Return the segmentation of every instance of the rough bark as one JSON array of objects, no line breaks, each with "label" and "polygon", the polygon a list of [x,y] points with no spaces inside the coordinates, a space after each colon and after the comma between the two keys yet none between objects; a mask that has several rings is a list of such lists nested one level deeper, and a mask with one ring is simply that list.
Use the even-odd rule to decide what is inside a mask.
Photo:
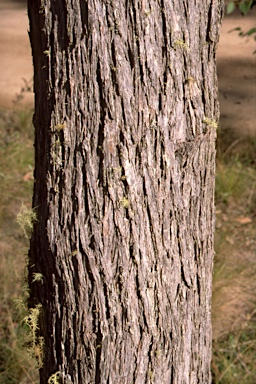
[{"label": "rough bark", "polygon": [[[34,65],[35,111],[35,183],[33,204],[39,216],[32,237],[29,255],[30,307],[41,304],[38,335],[44,338],[44,364],[40,370],[41,384],[58,371],[59,382],[79,384],[99,383],[120,384],[168,383],[179,384],[210,383],[211,339],[211,296],[213,253],[214,209],[215,137],[219,111],[218,107],[215,54],[223,8],[219,0],[154,1],[150,0],[28,0],[30,35]],[[42,274],[41,282],[33,280],[34,273]]]}]

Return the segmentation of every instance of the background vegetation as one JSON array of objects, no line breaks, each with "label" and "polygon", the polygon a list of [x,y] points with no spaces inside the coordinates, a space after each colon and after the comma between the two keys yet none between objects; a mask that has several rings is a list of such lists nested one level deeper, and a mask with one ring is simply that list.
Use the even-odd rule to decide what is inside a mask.
[{"label": "background vegetation", "polygon": [[[246,16],[249,12],[256,4],[256,0],[241,0],[229,1],[230,0],[226,1],[226,12],[227,14],[231,14],[233,12],[238,9],[241,13],[242,15]],[[238,31],[239,35],[242,37],[254,36],[255,43],[256,41],[256,21],[255,23],[255,27],[252,28],[246,31],[243,31],[239,26],[233,29],[233,31]],[[255,51],[252,53],[256,53],[256,49]]]},{"label": "background vegetation", "polygon": [[31,384],[37,383],[37,375],[32,361],[22,346],[26,340],[28,328],[22,320],[28,314],[23,303],[26,299],[25,269],[28,246],[28,241],[19,227],[16,218],[22,204],[29,208],[31,203],[33,180],[33,144],[32,111],[16,110],[0,110],[0,231],[0,330],[0,384]]}]

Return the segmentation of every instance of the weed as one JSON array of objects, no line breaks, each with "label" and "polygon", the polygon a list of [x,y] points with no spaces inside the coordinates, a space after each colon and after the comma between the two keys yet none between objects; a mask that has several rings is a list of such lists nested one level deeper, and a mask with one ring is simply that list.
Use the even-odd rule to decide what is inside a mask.
[{"label": "weed", "polygon": [[28,209],[23,203],[20,210],[20,211],[17,215],[17,222],[21,228],[26,238],[29,238],[35,222],[38,221],[36,215],[36,213],[34,209]]},{"label": "weed", "polygon": [[39,368],[41,368],[43,363],[43,354],[44,342],[43,338],[37,335],[38,329],[38,324],[41,307],[40,303],[36,307],[32,308],[30,308],[29,313],[28,315],[24,317],[23,322],[28,326],[29,330],[29,331],[25,340],[24,341],[24,346],[26,346],[28,354],[32,357],[31,358],[35,360],[36,364]]},{"label": "weed", "polygon": [[248,183],[250,183],[254,177],[250,169],[243,167],[239,161],[234,161],[233,163],[227,164],[219,162],[217,166],[216,181],[216,199],[217,203],[222,203],[227,204],[230,200],[236,201],[241,198],[241,196],[248,192]]},{"label": "weed", "polygon": [[26,295],[19,291],[21,278],[19,270],[23,267],[19,257],[17,259],[17,248],[24,252],[25,250],[15,238],[4,240],[10,244],[6,244],[1,240],[0,263],[0,269],[4,274],[0,279],[0,304],[1,308],[0,315],[1,322],[0,339],[0,383],[18,384],[22,383],[31,384],[37,384],[37,374],[34,369],[34,364],[26,351],[21,344],[28,333],[24,325],[20,324],[20,320],[25,317],[26,305]]},{"label": "weed", "polygon": [[[27,80],[23,78],[23,80],[22,78],[24,84],[23,85],[21,88],[20,92],[18,93],[13,101],[14,106],[17,107],[19,104],[24,98],[26,93],[31,93],[33,88],[33,79]],[[25,112],[24,110],[23,112]]]},{"label": "weed", "polygon": [[255,368],[254,364],[256,349],[256,326],[255,317],[254,320],[255,310],[251,315],[247,315],[247,318],[242,328],[234,332],[228,334],[213,343],[213,360],[212,364],[213,370],[213,384],[238,384],[242,383],[251,384],[255,384]]}]

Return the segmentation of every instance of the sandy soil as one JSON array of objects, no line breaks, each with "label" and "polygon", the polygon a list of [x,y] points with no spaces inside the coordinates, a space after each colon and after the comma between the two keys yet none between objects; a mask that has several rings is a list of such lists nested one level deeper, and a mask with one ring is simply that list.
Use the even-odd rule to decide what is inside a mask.
[{"label": "sandy soil", "polygon": [[[26,2],[20,0],[19,2],[0,0],[0,83],[0,107],[12,107],[16,94],[20,93],[21,89],[24,84],[23,78],[27,81],[31,80],[33,76],[31,52],[28,35],[28,22],[26,6]],[[23,104],[33,105],[33,95],[29,93],[24,96]]]},{"label": "sandy soil", "polygon": [[[245,134],[256,134],[256,55],[252,53],[256,48],[255,42],[252,38],[243,38],[239,37],[237,32],[230,33],[230,30],[238,26],[242,27],[244,31],[256,25],[256,12],[254,15],[243,17],[238,14],[227,16],[223,23],[220,42],[218,50],[218,69],[221,110],[221,124],[222,128],[231,128]],[[21,0],[19,2],[4,0],[0,0],[0,107],[12,107],[15,95],[19,93],[25,82],[21,79],[32,80],[32,66],[31,53],[28,36],[28,24],[26,6],[26,2]],[[23,101],[23,104],[33,105],[33,94],[27,93]]]},{"label": "sandy soil", "polygon": [[252,36],[250,38],[246,37],[242,38],[239,36],[237,31],[229,32],[233,29],[239,26],[244,32],[256,26],[256,11],[252,15],[244,17],[238,14],[227,16],[224,20],[221,32],[220,41],[217,54],[218,62],[219,90],[219,96],[221,108],[221,126],[225,129],[231,128],[239,133],[256,135],[256,54],[252,54],[256,49],[256,43]]}]

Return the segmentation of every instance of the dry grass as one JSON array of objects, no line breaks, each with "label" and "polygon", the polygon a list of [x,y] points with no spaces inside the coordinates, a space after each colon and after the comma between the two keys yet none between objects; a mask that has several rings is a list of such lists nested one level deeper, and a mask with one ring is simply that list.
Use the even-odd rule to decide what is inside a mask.
[{"label": "dry grass", "polygon": [[33,163],[33,131],[31,121],[32,111],[0,111],[0,181],[1,185],[0,196],[0,318],[1,327],[0,334],[0,384],[37,384],[37,375],[32,362],[22,347],[22,343],[26,330],[21,321],[25,316],[26,312],[23,306],[17,304],[17,298],[20,303],[25,297],[26,291],[22,288],[24,281],[24,274],[28,244],[18,226],[16,218],[22,203],[26,206],[30,207],[33,181],[32,175]]},{"label": "dry grass", "polygon": [[232,138],[231,134],[227,132],[225,136],[221,138],[221,148],[219,147],[216,182],[217,218],[217,225],[215,237],[215,247],[216,253],[213,292],[213,384],[256,384],[256,299],[255,295],[256,287],[256,239],[255,235],[256,231],[255,219],[256,215],[256,175],[255,158],[256,140],[252,138]]}]

